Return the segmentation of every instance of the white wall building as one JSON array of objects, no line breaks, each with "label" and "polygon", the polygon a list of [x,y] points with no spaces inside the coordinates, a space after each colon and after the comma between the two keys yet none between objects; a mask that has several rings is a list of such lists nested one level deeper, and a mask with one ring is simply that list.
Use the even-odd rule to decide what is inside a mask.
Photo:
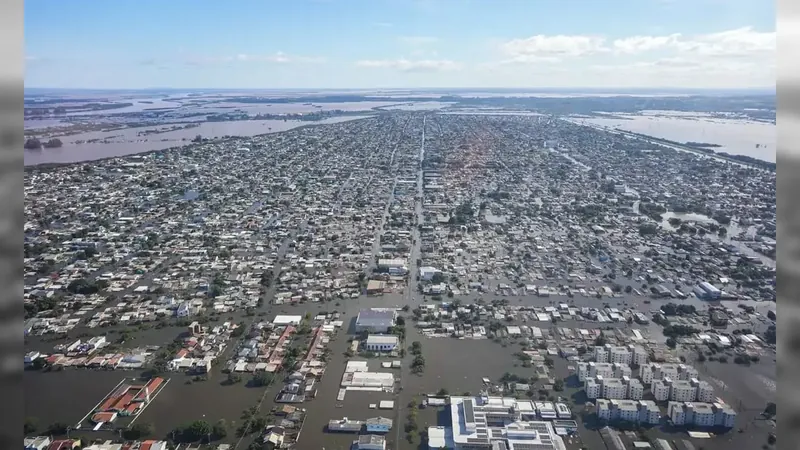
[{"label": "white wall building", "polygon": [[670,401],[677,402],[693,402],[696,398],[696,388],[690,381],[680,380],[675,380],[670,382]]},{"label": "white wall building", "polygon": [[735,426],[736,414],[729,406],[719,403],[689,402],[670,402],[668,405],[668,415],[673,424],[677,426],[712,427],[719,427],[732,428]]},{"label": "white wall building", "polygon": [[640,366],[639,371],[639,377],[644,384],[648,385],[652,384],[654,380],[661,379],[661,370],[660,372],[661,365],[657,363],[648,363]]},{"label": "white wall building", "polygon": [[613,378],[597,378],[601,385],[602,398],[611,399],[626,399],[627,387],[621,379]]},{"label": "white wall building", "polygon": [[596,402],[596,413],[599,419],[609,421],[624,421],[636,423],[653,424],[659,424],[661,416],[658,406],[653,401],[642,401],[611,399],[598,399]]},{"label": "white wall building", "polygon": [[596,399],[601,397],[601,386],[594,378],[590,378],[585,381],[584,388],[588,399]]},{"label": "white wall building", "polygon": [[631,365],[631,360],[632,358],[631,353],[628,348],[624,347],[608,347],[609,359],[609,363],[615,363],[627,365]]},{"label": "white wall building", "polygon": [[555,432],[551,422],[523,420],[515,399],[506,397],[464,397],[452,396],[450,400],[449,408],[453,424],[458,425],[449,428],[443,435],[447,436],[452,435],[452,449],[457,450],[491,450],[496,444],[502,443],[504,447],[510,450],[526,448],[534,448],[538,450],[566,450],[566,446],[562,439]]},{"label": "white wall building", "polygon": [[670,384],[664,380],[659,379],[652,382],[651,388],[651,392],[656,401],[667,401],[670,397]]},{"label": "white wall building", "polygon": [[618,363],[612,363],[612,373],[614,378],[631,377],[632,371],[629,365],[622,364]]},{"label": "white wall building", "polygon": [[394,335],[369,335],[366,340],[365,345],[366,351],[377,352],[389,352],[394,350],[398,347],[399,343],[398,337]]},{"label": "white wall building", "polygon": [[601,346],[595,346],[594,351],[594,360],[599,363],[608,363],[609,354],[607,352],[605,347]]},{"label": "white wall building", "polygon": [[610,378],[614,378],[614,369],[612,364],[608,363],[604,363],[590,362],[589,367],[588,376],[592,378],[601,377]]},{"label": "white wall building", "polygon": [[701,381],[696,378],[689,380],[696,389],[696,400],[699,402],[713,403],[716,399],[714,390],[711,384],[705,381]]},{"label": "white wall building", "polygon": [[626,377],[622,379],[627,383],[627,393],[626,398],[632,400],[642,400],[644,393],[644,387],[642,383],[637,379],[631,379]]},{"label": "white wall building", "polygon": [[640,367],[643,366],[649,362],[649,355],[647,351],[643,347],[636,345],[631,344],[628,348],[631,354],[631,364],[636,365]]}]

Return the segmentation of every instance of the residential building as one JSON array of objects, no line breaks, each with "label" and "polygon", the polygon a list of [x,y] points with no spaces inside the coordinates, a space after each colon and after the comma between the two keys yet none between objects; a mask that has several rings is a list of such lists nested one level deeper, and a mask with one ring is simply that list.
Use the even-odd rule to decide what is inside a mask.
[{"label": "residential building", "polygon": [[639,423],[650,424],[657,424],[660,422],[661,416],[660,408],[653,401],[649,400],[638,400],[639,418]]},{"label": "residential building", "polygon": [[366,433],[385,433],[389,431],[392,427],[393,423],[392,419],[381,417],[374,418],[366,419]]},{"label": "residential building", "polygon": [[678,364],[678,379],[688,381],[694,378],[698,378],[698,371],[693,366],[685,364]]},{"label": "residential building", "polygon": [[627,387],[620,378],[604,378],[598,377],[598,380],[601,384],[601,397],[609,399],[626,399]]},{"label": "residential building", "polygon": [[596,399],[601,397],[601,385],[597,382],[595,378],[590,378],[585,381],[584,388],[588,399]]},{"label": "residential building", "polygon": [[673,424],[677,426],[692,426],[704,428],[715,427],[733,428],[735,426],[736,412],[732,410],[729,406],[719,403],[689,402],[670,402],[668,405],[668,415]]},{"label": "residential building", "polygon": [[397,314],[395,310],[391,309],[365,309],[360,311],[356,319],[355,330],[357,333],[366,332],[378,334],[387,333],[390,328],[394,326]]},{"label": "residential building", "polygon": [[386,441],[383,436],[370,434],[360,435],[357,440],[353,442],[353,446],[351,448],[355,450],[386,450]]},{"label": "residential building", "polygon": [[648,385],[652,384],[654,380],[661,379],[660,372],[661,365],[657,363],[648,363],[640,366],[639,371],[639,377],[643,383],[643,384]]},{"label": "residential building", "polygon": [[611,414],[612,418],[616,418],[618,420],[628,422],[637,422],[639,418],[638,406],[637,401],[621,399],[610,399],[611,409]]},{"label": "residential building", "polygon": [[642,367],[649,362],[649,355],[647,351],[641,346],[631,344],[628,346],[631,356],[631,365]]},{"label": "residential building", "polygon": [[613,378],[614,376],[614,366],[609,363],[604,363],[590,362],[588,368],[588,376],[592,378],[600,377]]},{"label": "residential building", "polygon": [[431,281],[437,273],[441,273],[435,268],[431,267],[420,267],[419,270],[420,279],[424,281]]},{"label": "residential building", "polygon": [[599,419],[609,421],[621,421],[646,424],[658,424],[661,418],[658,406],[653,401],[638,401],[619,399],[598,399],[596,402],[596,413]]},{"label": "residential building", "polygon": [[714,390],[711,384],[705,381],[701,381],[696,378],[692,378],[690,381],[696,390],[696,400],[699,402],[713,403],[716,399]]},{"label": "residential building", "polygon": [[366,340],[365,345],[366,351],[377,352],[389,352],[395,350],[399,344],[399,338],[394,335],[369,335]]},{"label": "residential building", "polygon": [[651,388],[651,392],[656,401],[665,401],[669,400],[670,396],[670,385],[666,380],[658,379],[652,382]]},{"label": "residential building", "polygon": [[610,404],[609,400],[603,399],[597,399],[595,403],[596,405],[596,413],[599,419],[607,421],[613,420],[611,418],[611,413]]},{"label": "residential building", "polygon": [[612,366],[612,374],[614,378],[618,378],[631,377],[632,371],[630,366],[625,364],[613,363]]},{"label": "residential building", "polygon": [[679,374],[679,369],[678,364],[661,364],[660,369],[659,375],[658,379],[666,379],[668,378],[672,380],[676,380],[680,379]]},{"label": "residential building", "polygon": [[607,345],[607,350],[609,355],[608,362],[613,363],[628,365],[630,365],[632,358],[631,353],[628,348],[620,346],[613,346]]},{"label": "residential building", "polygon": [[623,380],[627,386],[627,393],[626,398],[632,400],[642,400],[644,393],[644,387],[642,383],[637,379],[623,378],[623,379]]},{"label": "residential building", "polygon": [[581,362],[577,364],[577,376],[579,381],[584,383],[589,376],[589,363],[583,362]]},{"label": "residential building", "polygon": [[50,437],[46,436],[38,436],[36,437],[24,438],[24,450],[44,450],[48,448],[52,441]]},{"label": "residential building", "polygon": [[693,402],[696,398],[696,388],[690,381],[680,380],[675,380],[670,383],[670,401],[677,402]]},{"label": "residential building", "polygon": [[595,346],[594,351],[594,358],[595,362],[602,363],[608,363],[609,354],[604,346]]}]

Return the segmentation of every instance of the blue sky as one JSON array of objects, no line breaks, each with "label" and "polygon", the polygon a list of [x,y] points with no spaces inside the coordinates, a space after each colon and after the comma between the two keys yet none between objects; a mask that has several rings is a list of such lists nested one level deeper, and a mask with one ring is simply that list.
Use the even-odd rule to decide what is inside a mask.
[{"label": "blue sky", "polygon": [[213,0],[25,0],[26,86],[65,88],[403,88],[426,87],[662,87],[725,88],[775,86],[775,4],[764,0]]}]

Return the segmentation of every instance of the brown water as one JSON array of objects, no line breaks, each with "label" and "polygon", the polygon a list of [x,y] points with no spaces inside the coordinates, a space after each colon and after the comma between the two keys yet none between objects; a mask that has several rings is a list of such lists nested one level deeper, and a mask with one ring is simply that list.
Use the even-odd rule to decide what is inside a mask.
[{"label": "brown water", "polygon": [[[314,122],[303,121],[263,120],[219,122],[204,122],[197,127],[144,136],[136,136],[139,132],[156,129],[160,127],[143,127],[112,131],[83,133],[59,138],[65,144],[61,148],[24,151],[24,162],[25,166],[52,163],[70,163],[116,157],[186,145],[198,134],[206,138],[222,137],[226,135],[235,136],[252,136],[286,131],[301,126],[331,124],[364,118],[366,116],[347,116],[326,119]],[[84,140],[103,139],[110,143],[75,143]]]}]

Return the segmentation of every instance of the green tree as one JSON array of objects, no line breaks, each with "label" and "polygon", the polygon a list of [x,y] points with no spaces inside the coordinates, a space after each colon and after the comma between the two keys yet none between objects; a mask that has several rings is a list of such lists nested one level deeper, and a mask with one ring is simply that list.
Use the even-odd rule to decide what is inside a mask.
[{"label": "green tree", "polygon": [[32,434],[36,432],[38,428],[38,419],[31,417],[26,417],[24,421],[24,434],[27,435]]},{"label": "green tree", "polygon": [[128,440],[138,440],[142,438],[148,437],[154,435],[155,429],[153,425],[149,423],[136,423],[123,431],[123,437]]},{"label": "green tree", "polygon": [[261,387],[270,385],[273,381],[273,377],[270,373],[262,371],[263,372],[258,372],[254,374],[251,380],[251,385],[257,387]]},{"label": "green tree", "polygon": [[214,440],[222,439],[226,437],[228,433],[228,427],[227,423],[225,419],[221,419],[213,425],[211,433]]},{"label": "green tree", "polygon": [[69,428],[69,426],[62,422],[55,422],[50,425],[47,429],[47,434],[52,435],[59,436],[66,435]]},{"label": "green tree", "polygon": [[198,441],[204,439],[208,437],[212,430],[211,425],[207,422],[203,420],[199,420],[192,422],[189,426],[184,429],[184,435],[189,443],[190,442]]}]

